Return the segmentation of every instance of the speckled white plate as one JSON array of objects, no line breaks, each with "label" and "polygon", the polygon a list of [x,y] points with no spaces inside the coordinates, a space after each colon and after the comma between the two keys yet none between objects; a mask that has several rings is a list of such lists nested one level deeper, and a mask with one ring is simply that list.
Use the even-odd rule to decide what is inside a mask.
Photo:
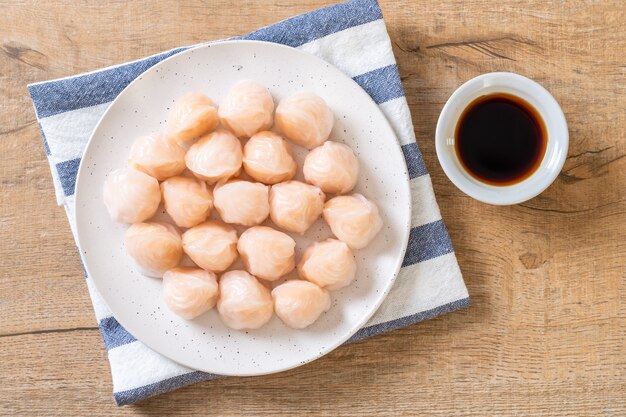
[{"label": "speckled white plate", "polygon": [[[348,339],[374,314],[390,289],[402,263],[410,228],[410,193],[406,165],[395,134],[376,104],[354,81],[329,64],[313,56],[295,49],[270,43],[246,41],[230,41],[195,48],[169,58],[149,69],[126,88],[106,111],[93,133],[82,160],[76,186],[76,220],[79,244],[86,269],[115,317],[131,334],[154,350],[188,367],[217,374],[246,376],[273,373],[299,366],[322,356]],[[376,202],[384,220],[384,228],[368,247],[355,253],[358,265],[357,279],[348,287],[332,293],[332,308],[313,325],[303,330],[294,330],[287,327],[276,317],[260,329],[252,331],[233,331],[222,324],[215,309],[192,321],[183,320],[169,311],[162,300],[161,280],[145,277],[134,270],[123,249],[123,238],[127,225],[114,223],[108,216],[101,197],[103,183],[108,173],[125,165],[130,145],[136,136],[165,128],[167,111],[173,100],[190,91],[201,91],[219,103],[231,85],[243,78],[253,79],[267,86],[276,100],[302,89],[314,91],[325,99],[333,110],[336,120],[330,139],[346,143],[357,153],[361,164],[361,173],[356,190]],[[298,258],[308,243],[331,236],[327,226],[320,220],[302,237],[296,237]],[[297,162],[301,165],[307,150],[294,146]]]}]

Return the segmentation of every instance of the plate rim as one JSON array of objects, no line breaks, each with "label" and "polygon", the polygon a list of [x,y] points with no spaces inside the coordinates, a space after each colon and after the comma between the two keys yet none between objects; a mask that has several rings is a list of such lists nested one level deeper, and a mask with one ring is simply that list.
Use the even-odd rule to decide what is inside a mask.
[{"label": "plate rim", "polygon": [[[80,209],[81,184],[86,180],[87,176],[84,160],[93,145],[95,136],[104,120],[115,105],[135,83],[140,81],[145,73],[155,70],[169,61],[199,49],[210,48],[215,46],[248,44],[281,49],[286,49],[299,54],[304,54],[335,71],[346,80],[362,90],[367,98],[376,108],[383,118],[384,122],[396,141],[397,150],[400,154],[404,169],[402,172],[404,192],[409,196],[408,201],[406,225],[402,230],[404,234],[400,252],[390,277],[381,296],[371,307],[368,313],[355,323],[344,336],[338,338],[323,349],[305,359],[286,366],[277,367],[271,371],[249,372],[237,372],[227,373],[220,371],[218,375],[229,376],[258,376],[274,374],[299,367],[323,357],[345,343],[363,327],[379,309],[393,287],[403,263],[407,248],[410,235],[413,202],[410,187],[410,177],[399,139],[393,127],[380,107],[364,89],[353,79],[331,63],[311,54],[289,46],[267,41],[230,39],[230,40],[209,42],[194,46],[166,58],[142,72],[123,89],[108,106],[95,125],[82,154],[75,185],[75,205],[74,220],[76,227],[76,241],[79,251],[81,262],[88,276],[94,277],[87,263],[82,257],[83,251],[80,236],[83,228],[78,220]],[[194,370],[211,373],[216,371],[201,369],[173,358],[162,351],[159,345],[155,346],[147,343],[127,329],[124,318],[120,320],[107,301],[96,279],[91,279],[103,302],[116,320],[137,340],[164,357],[178,364]]]}]

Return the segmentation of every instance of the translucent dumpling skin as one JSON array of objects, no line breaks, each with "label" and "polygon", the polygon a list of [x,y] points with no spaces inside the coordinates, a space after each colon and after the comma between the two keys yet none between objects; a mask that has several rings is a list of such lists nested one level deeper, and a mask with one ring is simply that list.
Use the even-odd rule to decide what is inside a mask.
[{"label": "translucent dumpling skin", "polygon": [[303,171],[305,179],[308,183],[315,185],[321,189],[326,193],[337,194],[343,194],[352,190],[355,186],[358,178],[359,170],[359,165],[357,157],[352,150],[346,145],[337,142],[327,141],[323,145],[312,150],[305,159],[303,167]]},{"label": "translucent dumpling skin", "polygon": [[273,289],[271,293],[274,300],[274,309],[278,317],[288,326],[297,329],[302,329],[312,324],[319,318],[321,314],[329,309],[331,305],[331,300],[327,291],[310,282],[301,280],[289,280]]},{"label": "translucent dumpling skin", "polygon": [[205,182],[189,177],[176,176],[168,179],[161,183],[161,191],[165,208],[167,212],[179,228],[180,227],[190,228],[206,220],[213,206],[213,197],[211,191]]},{"label": "translucent dumpling skin", "polygon": [[219,123],[217,112],[217,107],[211,99],[203,94],[195,92],[191,92],[183,96],[176,101],[171,108],[168,115],[167,125],[168,133],[181,143],[187,143],[193,139],[215,129]]},{"label": "translucent dumpling skin", "polygon": [[142,274],[153,277],[162,277],[166,271],[177,266],[182,258],[183,252],[180,234],[176,227],[170,224],[162,222],[146,222],[144,223],[137,223],[130,226],[126,233],[124,241],[124,246],[128,255],[132,258]]},{"label": "translucent dumpling skin", "polygon": [[228,225],[210,220],[191,228],[183,233],[182,240],[184,252],[199,266],[204,269],[215,272],[221,272],[227,269],[234,261],[237,257],[237,234],[235,229]]},{"label": "translucent dumpling skin", "polygon": [[295,242],[291,237],[286,234],[265,226],[255,226],[242,233],[237,244],[237,248],[246,267],[249,272],[259,278],[269,281],[275,281],[295,268]]},{"label": "translucent dumpling skin", "polygon": [[162,133],[153,133],[136,139],[131,147],[128,159],[128,162],[131,167],[144,172],[160,181],[179,174],[185,169],[185,154],[186,150],[173,138]]},{"label": "translucent dumpling skin", "polygon": [[259,282],[256,278],[245,271],[236,270],[224,273],[221,277],[219,282],[220,294],[217,304],[218,311],[223,322],[229,327],[236,330],[247,329],[256,329],[264,325],[271,319],[273,312],[273,301],[269,290]]},{"label": "translucent dumpling skin", "polygon": [[350,284],[355,277],[356,271],[356,263],[352,252],[347,244],[335,239],[328,239],[321,242],[316,242],[307,248],[298,264],[298,269],[300,277],[309,281],[323,288],[334,290],[342,288]]},{"label": "translucent dumpling skin", "polygon": [[276,125],[281,132],[289,139],[293,142],[309,149],[315,148],[328,139],[334,123],[334,117],[332,112],[325,101],[320,97],[312,93],[306,92],[299,92],[280,101],[276,109],[275,120]]},{"label": "translucent dumpling skin", "polygon": [[317,220],[322,213],[325,197],[324,193],[317,187],[297,181],[289,181],[272,186],[270,193],[270,215],[272,220],[276,225],[285,230],[302,234]]},{"label": "translucent dumpling skin", "polygon": [[115,221],[125,223],[135,223],[144,221],[152,217],[156,212],[161,200],[161,195],[158,181],[154,178],[140,171],[130,168],[123,168],[114,171],[108,175],[103,187],[103,200],[111,218]]},{"label": "translucent dumpling skin", "polygon": [[381,229],[383,224],[378,209],[375,204],[359,194],[355,194],[350,196],[341,196],[335,197],[326,202],[323,212],[323,217],[329,225],[334,235],[353,249],[360,249],[368,245],[370,242]]},{"label": "translucent dumpling skin", "polygon": [[220,181],[224,181],[231,177],[239,174],[242,164],[242,147],[240,141],[231,133],[225,130],[218,130],[202,137],[188,149],[185,160],[187,166],[195,176],[212,184]]},{"label": "translucent dumpling skin", "polygon": [[292,179],[296,173],[297,165],[294,159],[289,145],[286,140],[276,133],[268,131],[263,131],[252,136],[248,141],[244,147],[243,154],[243,165],[246,173],[256,180],[265,184],[274,184]]},{"label": "translucent dumpling skin", "polygon": [[270,210],[269,205],[269,187],[264,184],[235,179],[222,184],[217,184],[214,189],[214,201],[215,207],[224,222],[234,224],[238,224],[246,226],[251,226],[259,224],[267,218]]},{"label": "translucent dumpling skin", "polygon": [[170,309],[176,314],[186,319],[192,319],[211,309],[216,304],[218,296],[218,288],[217,277],[214,273],[200,269],[194,268],[179,267],[166,271],[163,277],[163,293],[165,302]]},{"label": "translucent dumpling skin", "polygon": [[273,122],[274,103],[270,92],[263,86],[253,81],[247,80],[242,80],[234,85],[220,104],[218,114],[221,122],[238,137],[250,137],[260,131],[267,130],[272,126]]}]

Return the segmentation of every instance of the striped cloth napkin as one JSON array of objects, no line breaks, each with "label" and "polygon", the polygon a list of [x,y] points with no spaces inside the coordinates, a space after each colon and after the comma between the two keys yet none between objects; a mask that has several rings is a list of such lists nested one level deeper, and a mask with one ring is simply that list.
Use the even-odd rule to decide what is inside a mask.
[{"label": "striped cloth napkin", "polygon": [[[411,118],[388,35],[380,8],[375,0],[354,0],[291,18],[241,37],[241,39],[269,41],[290,46],[315,55],[333,64],[355,80],[375,101],[394,127],[407,163],[413,200],[412,227],[405,259],[394,286],[381,307],[366,325],[348,341],[355,341],[440,315],[469,305],[469,297],[435,199],[430,178],[415,140]],[[33,84],[28,87],[36,112],[53,177],[58,203],[65,208],[71,227],[74,232],[74,186],[82,154],[94,127],[111,102],[132,80],[156,63],[189,47],[183,47],[136,61],[76,76]],[[194,383],[219,377],[184,367],[154,352],[138,341],[121,326],[111,314],[87,275],[86,280],[111,366],[115,402],[119,405],[129,404]]]}]

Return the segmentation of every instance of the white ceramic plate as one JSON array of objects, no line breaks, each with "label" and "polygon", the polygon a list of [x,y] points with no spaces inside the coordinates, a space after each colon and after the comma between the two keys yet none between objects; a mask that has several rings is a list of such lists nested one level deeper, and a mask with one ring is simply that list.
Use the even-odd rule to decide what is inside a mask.
[{"label": "white ceramic plate", "polygon": [[[281,371],[301,365],[324,355],[348,339],[373,315],[390,289],[402,263],[410,229],[410,194],[406,165],[395,134],[376,104],[354,81],[329,64],[313,56],[288,47],[263,42],[231,41],[198,47],[171,57],[149,69],[126,88],[106,111],[93,133],[82,160],[76,185],[76,221],[80,250],[88,273],[115,317],[131,334],[154,350],[179,363],[198,370],[226,375],[258,375]],[[165,128],[168,109],[174,100],[190,90],[203,92],[219,103],[231,85],[243,78],[253,79],[268,87],[277,102],[286,95],[306,88],[325,98],[337,118],[330,139],[348,144],[360,158],[361,172],[356,190],[377,203],[384,221],[384,228],[368,247],[355,253],[358,265],[357,279],[348,287],[332,293],[332,308],[313,325],[303,330],[291,330],[276,317],[260,329],[252,331],[232,331],[222,324],[215,309],[192,321],[181,319],[166,308],[161,295],[162,280],[145,277],[134,270],[123,249],[123,238],[127,225],[114,223],[109,217],[102,201],[102,186],[108,173],[125,165],[130,145],[139,135]],[[331,236],[327,226],[320,220],[302,237],[297,237],[297,259],[310,242]],[[301,165],[307,150],[294,146],[301,177]]]}]

